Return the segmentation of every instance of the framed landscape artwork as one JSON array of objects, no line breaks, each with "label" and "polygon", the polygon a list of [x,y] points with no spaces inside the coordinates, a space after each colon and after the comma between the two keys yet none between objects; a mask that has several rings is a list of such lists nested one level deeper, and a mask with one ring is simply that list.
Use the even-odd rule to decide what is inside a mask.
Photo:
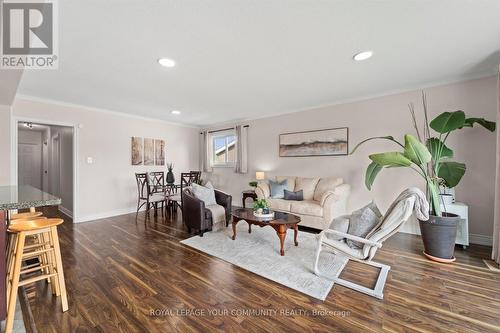
[{"label": "framed landscape artwork", "polygon": [[165,165],[165,141],[163,140],[155,140],[155,165],[159,165],[161,166]]},{"label": "framed landscape artwork", "polygon": [[139,137],[132,137],[131,140],[131,161],[132,165],[142,165],[143,161],[143,139]]},{"label": "framed landscape artwork", "polygon": [[155,163],[155,152],[154,139],[146,138],[144,138],[144,165],[154,165]]},{"label": "framed landscape artwork", "polygon": [[280,157],[295,157],[318,156],[333,156],[348,155],[348,127],[330,129],[309,131],[289,133],[280,134],[279,139],[279,151]]}]

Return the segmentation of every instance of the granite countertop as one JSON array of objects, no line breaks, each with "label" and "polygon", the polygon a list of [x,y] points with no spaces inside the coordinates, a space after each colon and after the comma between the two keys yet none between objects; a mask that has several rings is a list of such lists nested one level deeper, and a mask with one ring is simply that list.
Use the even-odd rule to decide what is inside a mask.
[{"label": "granite countertop", "polygon": [[36,188],[28,185],[24,185],[20,186],[0,186],[0,210],[25,209],[25,208],[46,206],[61,205],[61,199],[51,195]]}]

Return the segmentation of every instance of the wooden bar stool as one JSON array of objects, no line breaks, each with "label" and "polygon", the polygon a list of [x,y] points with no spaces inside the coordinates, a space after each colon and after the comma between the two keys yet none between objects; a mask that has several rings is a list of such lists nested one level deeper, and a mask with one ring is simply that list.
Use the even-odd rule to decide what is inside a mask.
[{"label": "wooden bar stool", "polygon": [[[31,235],[31,242],[30,248],[36,248],[35,244],[38,244],[38,247],[43,247],[48,240],[49,234],[47,233],[41,233],[39,234]],[[48,266],[49,258],[47,253],[41,253],[38,257],[38,263],[43,266],[48,274]],[[38,216],[30,218],[20,218],[10,221],[10,225],[22,223],[26,220],[30,220],[47,219],[47,217],[41,216]],[[49,277],[46,282],[51,283],[51,279]],[[7,257],[9,257],[9,252],[7,252]],[[54,292],[54,288],[52,288],[53,294]],[[25,245],[25,252],[27,247]],[[35,266],[35,264],[32,265]]]},{"label": "wooden bar stool", "polygon": [[32,211],[24,213],[12,214],[12,216],[10,218],[11,221],[22,219],[30,219],[35,217],[39,217],[43,215],[43,214],[44,213],[35,211],[31,212]]},{"label": "wooden bar stool", "polygon": [[[18,287],[22,286],[46,279],[50,279],[53,294],[57,296],[61,296],[62,308],[63,312],[68,311],[68,304],[63,271],[60,249],[57,230],[57,226],[63,223],[63,220],[58,218],[51,218],[49,219],[41,219],[25,220],[13,223],[8,227],[9,237],[9,241],[7,267],[8,271],[7,278],[7,315],[5,332],[9,333],[12,331],[17,297]],[[36,242],[33,244],[25,244],[26,237],[32,235],[41,235],[41,242]],[[23,265],[24,260],[43,256],[44,259],[38,263],[29,265]],[[28,277],[21,278],[28,273]]]}]

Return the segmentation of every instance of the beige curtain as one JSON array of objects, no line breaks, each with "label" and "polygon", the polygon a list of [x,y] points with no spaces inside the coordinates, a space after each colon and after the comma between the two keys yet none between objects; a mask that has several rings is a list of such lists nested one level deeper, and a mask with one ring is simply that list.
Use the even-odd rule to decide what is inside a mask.
[{"label": "beige curtain", "polygon": [[246,174],[248,171],[248,162],[247,158],[248,152],[248,126],[237,125],[235,128],[236,138],[237,149],[236,154],[237,154],[236,158],[235,171],[237,173]]},{"label": "beige curtain", "polygon": [[200,159],[199,157],[200,165],[200,170],[204,172],[212,172],[212,167],[210,161],[209,136],[209,132],[206,130],[200,133]]},{"label": "beige curtain", "polygon": [[500,265],[500,128],[499,130],[498,125],[500,122],[500,65],[498,71],[497,90],[497,143],[496,150],[497,154],[496,159],[496,182],[495,201],[494,224],[493,244],[492,259]]}]

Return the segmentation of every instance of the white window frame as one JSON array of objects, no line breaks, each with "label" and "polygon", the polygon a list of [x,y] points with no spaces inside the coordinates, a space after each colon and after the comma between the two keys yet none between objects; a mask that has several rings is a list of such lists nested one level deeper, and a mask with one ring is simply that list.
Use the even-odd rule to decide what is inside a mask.
[{"label": "white window frame", "polygon": [[[218,168],[219,167],[221,168],[228,167],[226,168],[235,167],[236,163],[236,162],[227,162],[228,152],[227,137],[230,136],[234,136],[235,138],[235,151],[237,148],[236,141],[237,139],[235,130],[228,130],[226,131],[216,132],[211,134],[210,137],[209,145],[210,151],[210,162],[212,167]],[[215,161],[215,157],[214,142],[216,138],[220,138],[225,136],[226,140],[226,161],[224,162],[217,162]]]}]

